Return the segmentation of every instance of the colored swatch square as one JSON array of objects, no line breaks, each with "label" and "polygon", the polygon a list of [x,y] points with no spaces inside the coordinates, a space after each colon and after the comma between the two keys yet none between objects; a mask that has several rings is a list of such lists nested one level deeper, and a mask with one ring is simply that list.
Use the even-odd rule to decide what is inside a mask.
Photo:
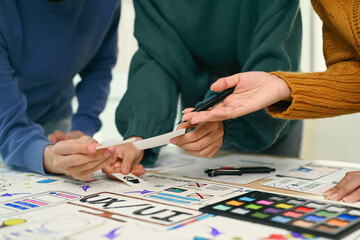
[{"label": "colored swatch square", "polygon": [[314,222],[312,222],[301,220],[297,220],[292,223],[292,224],[296,226],[307,228],[308,228],[314,225]]},{"label": "colored swatch square", "polygon": [[316,230],[318,230],[326,232],[332,232],[337,230],[339,228],[335,227],[326,225],[318,225],[320,226],[316,227]]},{"label": "colored swatch square", "polygon": [[214,209],[224,211],[226,211],[230,209],[231,209],[231,207],[223,205],[219,204],[221,205],[217,205],[212,208]]},{"label": "colored swatch square", "polygon": [[319,216],[330,217],[331,217],[337,214],[336,212],[332,212],[324,210],[321,210],[315,213],[315,214]]},{"label": "colored swatch square", "polygon": [[353,215],[360,216],[360,211],[358,210],[352,210],[348,212],[350,213],[349,214]]},{"label": "colored swatch square", "polygon": [[311,221],[318,222],[322,221],[325,217],[322,217],[314,215],[309,215],[305,217],[306,220]]},{"label": "colored swatch square", "polygon": [[356,216],[355,216],[347,214],[342,214],[337,217],[340,218],[352,221],[356,220],[360,217]]},{"label": "colored swatch square", "polygon": [[226,202],[227,205],[238,206],[242,205],[243,204],[245,203],[234,200],[231,200],[231,201]]},{"label": "colored swatch square", "polygon": [[263,206],[254,204],[250,204],[246,206],[244,207],[246,208],[254,210],[257,210],[263,208],[261,207]]},{"label": "colored swatch square", "polygon": [[303,212],[310,212],[314,210],[313,208],[309,208],[300,206],[300,207],[295,208],[296,211]]},{"label": "colored swatch square", "polygon": [[311,202],[307,204],[306,203],[306,207],[313,208],[321,208],[325,206],[325,204],[319,203]]},{"label": "colored swatch square", "polygon": [[333,206],[331,206],[325,209],[328,211],[335,212],[344,212],[342,211],[347,210],[343,207]]},{"label": "colored swatch square", "polygon": [[342,227],[343,226],[345,226],[350,222],[346,221],[342,221],[338,219],[330,219],[327,223],[331,225]]},{"label": "colored swatch square", "polygon": [[273,220],[271,221],[282,223],[286,223],[290,221],[291,219],[291,218],[280,216],[276,216],[270,219]]},{"label": "colored swatch square", "polygon": [[270,216],[267,214],[265,214],[260,212],[256,212],[252,214],[251,215],[251,216],[256,218],[265,219]]},{"label": "colored swatch square", "polygon": [[271,213],[275,214],[280,212],[284,210],[281,209],[273,208],[268,208],[264,210],[264,212]]},{"label": "colored swatch square", "polygon": [[244,215],[250,212],[251,211],[244,209],[240,208],[236,208],[230,211],[230,212],[242,215]]},{"label": "colored swatch square", "polygon": [[286,211],[288,212],[283,213],[283,215],[288,217],[297,218],[303,215],[303,213],[291,211]]},{"label": "colored swatch square", "polygon": [[254,198],[247,197],[243,196],[245,197],[240,197],[239,200],[242,201],[251,202],[255,200]]},{"label": "colored swatch square", "polygon": [[287,204],[283,203],[280,203],[274,206],[278,208],[288,209],[293,207],[294,205]]},{"label": "colored swatch square", "polygon": [[302,204],[306,201],[304,200],[292,199],[286,202],[289,204]]},{"label": "colored swatch square", "polygon": [[260,200],[256,202],[256,203],[264,205],[270,205],[274,203],[275,202],[264,200]]}]

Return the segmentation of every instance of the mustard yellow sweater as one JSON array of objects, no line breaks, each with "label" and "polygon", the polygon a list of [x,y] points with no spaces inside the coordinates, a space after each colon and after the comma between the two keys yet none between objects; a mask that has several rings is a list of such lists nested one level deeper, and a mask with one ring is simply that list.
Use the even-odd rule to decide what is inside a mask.
[{"label": "mustard yellow sweater", "polygon": [[323,47],[327,68],[326,72],[304,73],[276,72],[271,73],[280,77],[286,81],[291,90],[292,102],[287,102],[283,101],[268,107],[267,110],[272,116],[277,118],[298,119],[320,118],[360,112],[360,9],[360,0],[312,0],[312,4],[314,9],[323,21]]}]

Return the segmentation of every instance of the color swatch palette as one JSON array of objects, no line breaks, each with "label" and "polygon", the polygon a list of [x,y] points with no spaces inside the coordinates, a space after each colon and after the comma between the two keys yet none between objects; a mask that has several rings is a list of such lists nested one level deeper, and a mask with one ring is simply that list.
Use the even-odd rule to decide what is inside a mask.
[{"label": "color swatch palette", "polygon": [[250,221],[286,229],[293,231],[302,232],[334,239],[338,239],[360,228],[360,209],[331,203],[316,201],[270,193],[257,191],[253,191],[248,193],[235,197],[198,209],[203,212],[237,219]]}]

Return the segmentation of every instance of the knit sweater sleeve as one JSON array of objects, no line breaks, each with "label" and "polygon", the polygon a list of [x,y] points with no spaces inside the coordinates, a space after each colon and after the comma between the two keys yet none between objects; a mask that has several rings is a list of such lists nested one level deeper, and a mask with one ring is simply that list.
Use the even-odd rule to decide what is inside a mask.
[{"label": "knit sweater sleeve", "polygon": [[280,102],[266,108],[271,115],[278,118],[299,119],[321,118],[353,113],[360,111],[360,57],[359,52],[360,40],[359,31],[360,5],[358,1],[314,0],[312,3],[315,10],[323,21],[323,30],[324,52],[327,68],[326,72],[304,73],[274,72],[272,74],[276,75],[286,81],[291,90],[292,102]]},{"label": "knit sweater sleeve", "polygon": [[118,26],[120,15],[120,7],[117,7],[112,20],[109,25],[107,33],[99,49],[94,57],[84,68],[80,73],[82,80],[76,87],[76,95],[78,100],[79,106],[76,113],[73,115],[72,124],[72,130],[80,130],[86,134],[91,136],[99,130],[101,126],[101,122],[99,118],[99,115],[104,109],[110,89],[110,82],[112,78],[111,71],[116,62],[118,51],[117,47],[118,33]]},{"label": "knit sweater sleeve", "polygon": [[6,41],[0,30],[0,152],[2,157],[6,164],[17,167],[23,170],[32,171],[44,174],[45,173],[43,165],[43,151],[46,145],[51,144],[44,135],[43,130],[40,125],[34,123],[26,114],[27,104],[26,98],[23,92],[19,91],[19,82],[15,75],[15,72],[9,60]]},{"label": "knit sweater sleeve", "polygon": [[[139,136],[143,138],[147,138],[168,132],[173,130],[180,88],[178,80],[180,73],[179,67],[184,65],[191,67],[191,57],[180,38],[162,15],[157,10],[151,1],[145,1],[135,0],[134,5],[136,13],[135,26],[135,30],[134,34],[138,41],[139,48],[133,57],[131,62],[127,90],[116,111],[116,125],[121,135],[125,138],[133,136]],[[152,148],[145,151],[143,159],[141,163],[146,166],[154,163],[159,155],[160,148]]]},{"label": "knit sweater sleeve", "polygon": [[[252,29],[250,41],[243,46],[247,46],[246,51],[238,52],[238,59],[244,64],[240,72],[253,71],[264,71],[268,72],[276,70],[294,71],[298,70],[300,59],[301,35],[301,22],[298,1],[288,0],[280,1],[260,1],[257,11],[258,18],[255,28]],[[272,118],[264,109],[261,110],[239,118],[224,121],[225,131],[224,141],[230,142],[247,151],[261,151],[268,148],[286,135],[291,126],[290,121]],[[210,98],[215,93],[209,92],[206,97]],[[239,36],[245,33],[238,32]]]}]

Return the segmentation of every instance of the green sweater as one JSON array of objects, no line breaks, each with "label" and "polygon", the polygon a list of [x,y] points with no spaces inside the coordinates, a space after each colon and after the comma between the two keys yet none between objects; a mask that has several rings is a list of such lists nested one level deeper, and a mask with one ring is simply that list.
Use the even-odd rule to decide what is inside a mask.
[{"label": "green sweater", "polygon": [[[173,131],[179,96],[181,103],[181,108],[192,107],[216,94],[208,89],[217,78],[247,71],[297,71],[299,66],[301,42],[301,19],[298,1],[294,0],[176,0],[134,0],[136,16],[135,23],[135,36],[138,40],[139,48],[132,60],[129,75],[128,88],[116,111],[116,125],[123,137],[138,136],[146,138]],[[224,142],[230,142],[247,151],[263,151],[285,136],[291,126],[291,121],[271,118],[264,109],[237,119],[224,121],[225,131]],[[146,165],[156,162],[159,151],[159,147],[146,151],[142,163]]]}]

